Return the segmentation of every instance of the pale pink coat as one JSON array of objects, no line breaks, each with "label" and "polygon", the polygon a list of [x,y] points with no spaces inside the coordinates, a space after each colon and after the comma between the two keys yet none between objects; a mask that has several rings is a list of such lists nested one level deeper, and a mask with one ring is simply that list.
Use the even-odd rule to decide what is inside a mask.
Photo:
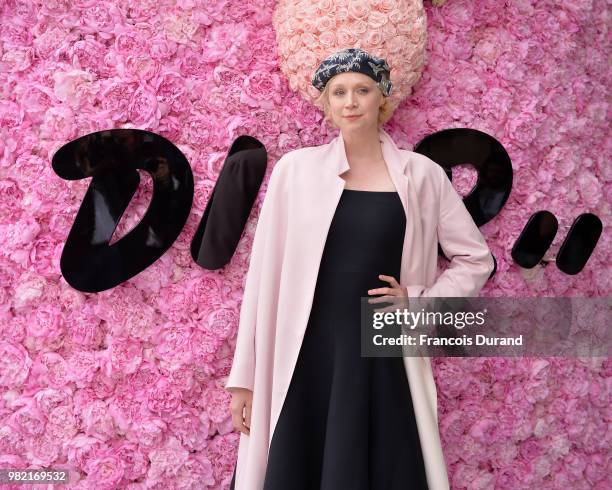
[{"label": "pale pink coat", "polygon": [[[235,490],[262,490],[271,439],[290,383],[309,317],[320,263],[329,228],[345,184],[340,175],[349,169],[342,134],[327,144],[290,151],[279,160],[272,171],[255,233],[242,304],[233,365],[225,388],[242,387],[253,391],[250,435],[240,434]],[[485,240],[441,167],[426,156],[398,148],[386,131],[380,129],[379,133],[384,160],[406,212],[406,225],[399,283],[406,288],[409,297],[476,297],[493,270],[493,259]],[[437,425],[437,395],[429,357],[404,357],[429,486],[431,490],[449,489],[447,473]],[[442,274],[437,274],[438,241],[451,262]]]}]

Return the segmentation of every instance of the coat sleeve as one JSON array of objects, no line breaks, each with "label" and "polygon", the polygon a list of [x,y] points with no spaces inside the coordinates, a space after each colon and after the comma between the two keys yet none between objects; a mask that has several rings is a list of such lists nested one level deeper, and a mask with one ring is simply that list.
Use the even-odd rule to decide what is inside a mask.
[{"label": "coat sleeve", "polygon": [[408,297],[476,297],[494,269],[494,263],[492,255],[483,237],[464,204],[461,196],[457,193],[442,167],[436,164],[436,169],[439,173],[440,187],[440,207],[437,228],[438,240],[445,255],[450,259],[450,263],[446,270],[440,275],[432,286],[418,285],[406,286]]},{"label": "coat sleeve", "polygon": [[278,200],[279,188],[279,169],[285,157],[284,155],[276,164],[271,173],[266,192],[257,223],[251,250],[250,261],[242,300],[236,344],[232,367],[225,385],[226,389],[235,388],[245,388],[253,391],[255,371],[255,330],[257,319],[257,307],[261,282],[266,242],[274,232],[274,219],[275,207],[279,205]]}]

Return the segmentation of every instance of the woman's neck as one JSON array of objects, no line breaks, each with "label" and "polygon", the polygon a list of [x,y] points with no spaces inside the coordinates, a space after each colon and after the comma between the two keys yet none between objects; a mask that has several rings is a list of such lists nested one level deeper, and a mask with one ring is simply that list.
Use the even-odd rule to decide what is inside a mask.
[{"label": "woman's neck", "polygon": [[351,167],[364,165],[383,160],[383,157],[378,127],[373,130],[369,130],[367,133],[355,131],[348,132],[342,134],[347,158]]}]

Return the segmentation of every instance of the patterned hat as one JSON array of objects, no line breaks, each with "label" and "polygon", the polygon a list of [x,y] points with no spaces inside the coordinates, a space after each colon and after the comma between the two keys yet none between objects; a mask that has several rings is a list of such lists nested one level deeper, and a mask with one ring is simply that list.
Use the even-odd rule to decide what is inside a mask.
[{"label": "patterned hat", "polygon": [[333,54],[323,60],[315,72],[312,81],[313,86],[320,91],[323,91],[328,81],[334,76],[340,73],[352,71],[362,73],[370,77],[376,81],[384,96],[388,97],[392,89],[392,84],[390,80],[390,67],[384,59],[372,55],[358,48],[347,48]]}]

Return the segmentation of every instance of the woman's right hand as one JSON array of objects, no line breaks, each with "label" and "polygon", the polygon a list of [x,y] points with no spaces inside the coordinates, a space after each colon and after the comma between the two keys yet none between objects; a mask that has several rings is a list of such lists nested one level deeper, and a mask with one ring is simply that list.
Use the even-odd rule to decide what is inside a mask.
[{"label": "woman's right hand", "polygon": [[233,425],[235,429],[248,435],[250,434],[252,399],[253,393],[252,391],[244,388],[232,388],[229,390],[232,394],[232,399],[230,404],[230,408],[232,417]]}]

